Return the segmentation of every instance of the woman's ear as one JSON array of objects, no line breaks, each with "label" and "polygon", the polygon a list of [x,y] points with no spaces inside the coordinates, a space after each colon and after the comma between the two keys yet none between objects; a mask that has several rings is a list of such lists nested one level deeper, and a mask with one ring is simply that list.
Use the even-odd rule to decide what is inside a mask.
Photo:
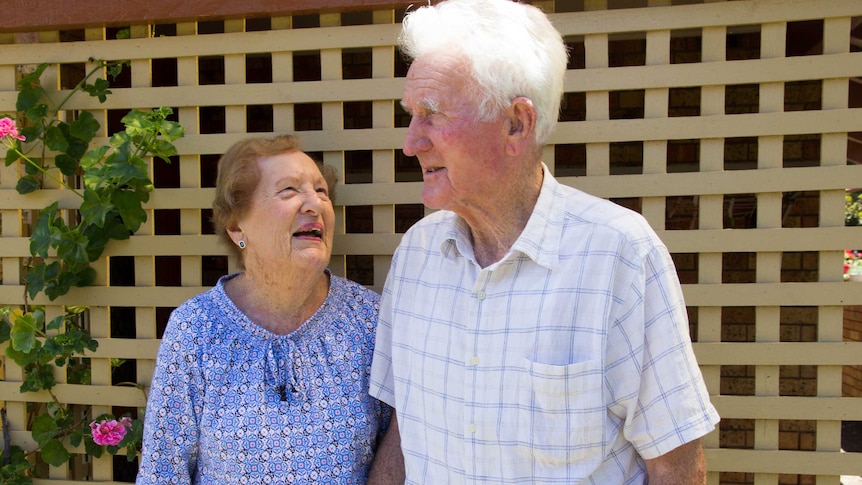
[{"label": "woman's ear", "polygon": [[510,155],[516,155],[534,143],[535,139],[535,134],[537,113],[532,101],[528,98],[524,97],[517,97],[512,102],[510,106],[506,111],[508,124],[507,150]]},{"label": "woman's ear", "polygon": [[234,244],[239,245],[240,241],[245,241],[245,237],[242,230],[237,223],[234,222],[226,226],[225,229]]}]

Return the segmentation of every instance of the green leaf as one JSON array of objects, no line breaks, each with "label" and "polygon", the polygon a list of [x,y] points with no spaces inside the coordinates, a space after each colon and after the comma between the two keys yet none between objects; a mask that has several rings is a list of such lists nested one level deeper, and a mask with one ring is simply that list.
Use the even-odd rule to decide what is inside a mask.
[{"label": "green leaf", "polygon": [[14,150],[8,150],[5,156],[4,162],[7,167],[11,165],[16,162],[20,157],[18,153]]},{"label": "green leaf", "polygon": [[47,324],[46,329],[49,330],[59,330],[62,326],[65,320],[65,316],[58,316],[53,319]]},{"label": "green leaf", "polygon": [[[163,138],[169,141],[174,141],[184,137],[184,129],[180,123],[172,121],[165,120],[160,123],[159,132]],[[173,111],[169,109],[169,111]]]},{"label": "green leaf", "polygon": [[105,178],[110,179],[112,183],[118,186],[122,186],[130,180],[142,177],[147,178],[147,173],[141,173],[133,162],[128,143],[115,148],[115,149],[105,160],[103,175]]},{"label": "green leaf", "polygon": [[77,280],[76,274],[68,271],[62,271],[54,278],[50,279],[46,279],[46,285],[44,291],[49,300],[53,301],[58,297],[66,294],[72,286],[76,284]]},{"label": "green leaf", "polygon": [[54,163],[56,167],[60,170],[63,175],[72,176],[77,173],[78,164],[78,160],[67,154],[61,153],[56,156]]},{"label": "green leaf", "polygon": [[34,440],[41,446],[43,446],[56,437],[60,429],[50,414],[41,414],[34,417],[31,429]]},{"label": "green leaf", "polygon": [[44,321],[44,312],[37,310],[36,311],[13,316],[11,332],[11,347],[16,350],[27,353],[31,352],[35,348],[37,329],[42,328]]},{"label": "green leaf", "polygon": [[114,208],[109,196],[103,196],[94,190],[86,189],[84,192],[84,200],[80,207],[80,213],[84,222],[89,225],[103,226],[105,223],[105,218]]},{"label": "green leaf", "polygon": [[107,152],[110,148],[109,146],[103,146],[90,151],[82,158],[80,163],[82,170],[87,171],[91,170],[95,166],[101,161]]},{"label": "green leaf", "polygon": [[[108,75],[112,77],[112,79],[116,79],[121,73],[125,65],[130,65],[130,61],[126,60],[127,61],[115,62],[107,63],[106,66]],[[118,31],[118,37],[120,34]]]},{"label": "green leaf", "polygon": [[155,140],[150,149],[150,153],[154,156],[158,157],[166,161],[166,162],[170,162],[170,157],[175,156],[178,154],[176,147],[173,144],[166,140]]},{"label": "green leaf", "polygon": [[94,138],[100,127],[100,125],[93,115],[89,111],[84,111],[79,114],[78,119],[71,123],[70,128],[70,135],[73,137],[88,143],[90,141]]},{"label": "green leaf", "polygon": [[78,447],[83,440],[84,434],[83,430],[79,429],[74,429],[69,435],[69,442],[72,447]]},{"label": "green leaf", "polygon": [[55,202],[50,205],[41,211],[39,217],[33,227],[33,231],[30,240],[30,255],[46,258],[51,244],[51,230],[58,208],[58,203]]},{"label": "green leaf", "polygon": [[112,197],[112,201],[119,211],[124,224],[127,229],[133,233],[139,229],[142,223],[146,221],[147,217],[146,211],[141,206],[141,201],[139,196],[133,192],[125,191],[114,192]]},{"label": "green leaf", "polygon": [[4,343],[10,340],[11,336],[11,326],[7,319],[5,318],[0,321],[0,344]]},{"label": "green leaf", "polygon": [[95,269],[89,266],[88,266],[79,271],[76,276],[77,280],[74,286],[80,287],[84,287],[89,286],[93,284],[96,278],[97,274]]},{"label": "green leaf", "polygon": [[25,112],[35,107],[43,95],[43,91],[37,80],[36,83],[21,84],[21,88],[18,95],[16,103],[16,110],[19,111]]},{"label": "green leaf", "polygon": [[[23,352],[13,349],[11,345],[6,347],[5,354],[10,358],[18,365],[23,368],[24,367],[35,362],[38,358],[38,352]],[[38,343],[37,348],[42,346],[41,344],[37,342]]]},{"label": "green leaf", "polygon": [[[48,117],[50,113],[50,109],[48,105],[44,103],[39,103],[28,109],[24,112],[24,116],[28,119],[36,123],[42,124]],[[35,140],[35,138],[26,138],[29,140]],[[25,137],[28,135],[24,135]]]},{"label": "green leaf", "polygon": [[31,193],[41,188],[42,185],[39,179],[32,175],[25,175],[19,179],[16,185],[16,190],[19,194],[23,195]]},{"label": "green leaf", "polygon": [[38,85],[42,74],[49,67],[49,63],[42,63],[32,72],[21,78],[18,82],[19,88],[23,88],[27,86]]},{"label": "green leaf", "polygon": [[93,225],[88,225],[84,232],[90,242],[88,251],[91,263],[100,257],[105,247],[110,240],[124,240],[130,238],[130,231],[125,226],[119,216],[120,215],[115,209],[105,220],[104,228]]},{"label": "green leaf", "polygon": [[27,273],[25,277],[25,281],[27,285],[29,298],[33,299],[41,291],[47,287],[49,283],[57,278],[61,269],[59,260],[48,264],[43,261],[34,265]]},{"label": "green leaf", "polygon": [[53,466],[60,466],[69,461],[71,457],[70,454],[59,440],[53,439],[41,447],[41,456],[44,461]]},{"label": "green leaf", "polygon": [[102,104],[106,99],[108,94],[112,94],[109,89],[110,83],[106,80],[101,78],[97,78],[92,84],[86,84],[81,88],[93,97],[97,97]]},{"label": "green leaf", "polygon": [[32,160],[28,161],[24,160],[23,166],[27,175],[34,176],[41,176],[42,172],[40,169],[42,168],[42,165],[39,165],[40,161],[34,161]]},{"label": "green leaf", "polygon": [[84,235],[77,231],[72,231],[58,241],[57,252],[57,256],[63,260],[67,267],[67,271],[76,272],[87,266],[89,261],[87,250],[88,241]]},{"label": "green leaf", "polygon": [[104,452],[104,448],[100,445],[95,444],[91,437],[84,440],[85,450],[87,454],[92,456],[95,458],[100,458]]},{"label": "green leaf", "polygon": [[88,310],[89,310],[89,307],[85,305],[70,305],[65,307],[65,313],[69,316],[76,316],[82,314]]},{"label": "green leaf", "polygon": [[149,118],[148,112],[134,109],[128,112],[121,120],[125,127],[125,131],[129,136],[133,137],[145,135],[152,129],[152,123]]},{"label": "green leaf", "polygon": [[21,448],[17,446],[13,446],[8,450],[0,449],[0,463],[4,464],[0,470],[0,483],[7,485],[32,485],[31,473],[32,467]]},{"label": "green leaf", "polygon": [[69,144],[61,129],[57,126],[49,126],[46,132],[44,142],[49,149],[59,152],[65,152],[68,148]]},{"label": "green leaf", "polygon": [[77,160],[81,158],[87,151],[89,147],[88,143],[73,137],[70,134],[68,139],[69,145],[66,152],[69,156]]},{"label": "green leaf", "polygon": [[32,125],[24,127],[19,130],[19,134],[29,141],[33,141],[39,139],[43,132],[43,126],[40,122]]},{"label": "green leaf", "polygon": [[[52,388],[56,385],[56,381],[54,377],[52,366],[32,364],[26,367],[26,371],[23,382],[19,388],[20,392],[36,392],[42,390],[47,390]],[[40,353],[36,355],[42,360],[44,360],[44,356]]]}]

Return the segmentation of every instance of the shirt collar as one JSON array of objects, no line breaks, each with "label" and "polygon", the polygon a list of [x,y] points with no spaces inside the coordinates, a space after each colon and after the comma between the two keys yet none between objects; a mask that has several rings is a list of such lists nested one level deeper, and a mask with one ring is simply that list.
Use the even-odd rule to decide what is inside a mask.
[{"label": "shirt collar", "polygon": [[[508,260],[516,251],[524,254],[537,264],[550,269],[557,267],[559,262],[559,248],[564,217],[565,201],[560,185],[550,173],[547,166],[542,162],[543,180],[539,196],[532,213],[523,231],[503,260]],[[447,258],[455,257],[456,252],[475,262],[469,227],[461,217],[454,216],[446,232],[440,247],[442,255]]]}]

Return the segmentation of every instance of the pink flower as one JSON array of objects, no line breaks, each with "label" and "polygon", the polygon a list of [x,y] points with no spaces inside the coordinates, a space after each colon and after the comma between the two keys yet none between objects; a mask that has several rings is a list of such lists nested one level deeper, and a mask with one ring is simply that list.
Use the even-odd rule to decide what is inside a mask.
[{"label": "pink flower", "polygon": [[131,427],[131,418],[127,417],[123,417],[119,421],[106,419],[99,422],[94,421],[89,424],[92,431],[92,436],[95,443],[101,445],[115,446],[121,441]]},{"label": "pink flower", "polygon": [[0,138],[9,137],[24,141],[26,137],[19,135],[19,133],[15,121],[7,117],[2,117],[4,118],[0,118]]}]

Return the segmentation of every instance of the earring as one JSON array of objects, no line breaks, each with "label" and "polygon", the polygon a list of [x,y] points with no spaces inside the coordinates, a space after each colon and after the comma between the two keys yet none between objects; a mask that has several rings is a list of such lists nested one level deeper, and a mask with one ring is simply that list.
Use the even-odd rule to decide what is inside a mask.
[{"label": "earring", "polygon": [[239,240],[237,244],[240,249],[245,249],[246,245],[246,243],[243,239]]}]

